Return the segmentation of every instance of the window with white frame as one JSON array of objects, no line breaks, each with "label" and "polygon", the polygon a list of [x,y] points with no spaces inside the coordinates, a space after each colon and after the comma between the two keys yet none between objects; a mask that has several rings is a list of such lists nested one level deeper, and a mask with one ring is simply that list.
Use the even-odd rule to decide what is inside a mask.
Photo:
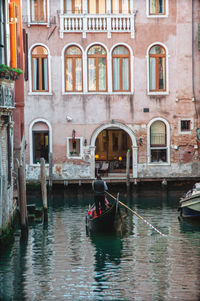
[{"label": "window with white frame", "polygon": [[166,12],[166,0],[146,0],[149,1],[149,15],[164,15]]},{"label": "window with white frame", "polygon": [[33,23],[47,23],[47,0],[29,0],[30,2],[30,22]]},{"label": "window with white frame", "polygon": [[68,92],[79,92],[83,91],[82,71],[82,53],[79,47],[75,46],[70,46],[66,49],[65,54],[65,91]]},{"label": "window with white frame", "polygon": [[32,77],[32,91],[35,92],[48,92],[49,90],[49,79],[48,60],[48,52],[46,48],[42,46],[37,46],[33,48],[31,55],[31,59]]},{"label": "window with white frame", "polygon": [[82,0],[64,0],[64,12],[68,14],[82,14]]},{"label": "window with white frame", "polygon": [[149,53],[149,88],[150,92],[165,92],[166,90],[166,53],[165,48],[159,45],[155,45],[150,48]]},{"label": "window with white frame", "polygon": [[162,163],[167,162],[167,141],[166,126],[164,122],[158,120],[154,122],[153,122],[150,128],[150,162],[153,163]]},{"label": "window with white frame", "polygon": [[102,46],[98,45],[93,45],[88,51],[88,91],[91,92],[103,92],[107,91],[107,56],[106,51]]},{"label": "window with white frame", "polygon": [[91,14],[105,14],[106,12],[106,0],[88,0],[88,13]]},{"label": "window with white frame", "polygon": [[111,4],[112,6],[111,10],[113,14],[126,14],[130,13],[130,0],[112,0]]},{"label": "window with white frame", "polygon": [[179,132],[183,134],[185,134],[190,133],[193,128],[193,123],[192,119],[188,119],[184,118],[186,119],[180,119],[179,122]]},{"label": "window with white frame", "polygon": [[80,158],[81,156],[82,142],[82,138],[78,137],[75,136],[75,131],[72,132],[72,137],[67,137],[67,154],[68,158],[73,157],[71,158],[76,157]]},{"label": "window with white frame", "polygon": [[113,84],[113,90],[114,92],[118,91],[122,92],[123,91],[128,92],[126,91],[130,91],[130,54],[128,49],[124,46],[118,46],[113,50],[112,57],[112,64]]}]

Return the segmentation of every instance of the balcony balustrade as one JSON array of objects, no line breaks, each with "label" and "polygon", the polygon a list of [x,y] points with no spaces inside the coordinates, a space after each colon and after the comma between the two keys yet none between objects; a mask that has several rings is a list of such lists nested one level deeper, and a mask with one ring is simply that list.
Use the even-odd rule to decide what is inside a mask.
[{"label": "balcony balustrade", "polygon": [[66,14],[60,14],[60,37],[63,38],[64,33],[78,33],[76,32],[82,33],[84,39],[87,33],[94,33],[92,32],[98,33],[107,32],[108,38],[111,38],[111,34],[115,32],[119,32],[123,33],[130,32],[131,34],[131,38],[134,38],[135,30],[134,26],[135,12],[131,14],[126,15],[121,14],[117,15],[118,14],[100,15],[92,15],[86,14],[88,15]]},{"label": "balcony balustrade", "polygon": [[15,106],[14,101],[14,81],[6,80],[4,80],[0,79],[0,109],[14,109]]}]

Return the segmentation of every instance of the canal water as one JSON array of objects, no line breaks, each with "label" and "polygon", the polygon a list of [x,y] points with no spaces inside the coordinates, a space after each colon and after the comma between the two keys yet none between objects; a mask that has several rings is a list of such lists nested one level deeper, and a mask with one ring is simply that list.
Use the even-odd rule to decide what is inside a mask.
[{"label": "canal water", "polygon": [[[181,220],[177,210],[179,198],[187,187],[173,187],[163,190],[159,187],[147,187],[143,185],[127,194],[125,186],[110,186],[109,191],[115,195],[119,191],[121,201],[134,210],[168,237],[162,236],[137,217],[130,213],[126,219],[122,233],[104,235],[88,235],[85,226],[85,218],[88,208],[88,203],[92,204],[92,196],[90,187],[79,187],[65,188],[61,187],[54,188],[53,193],[49,198],[48,219],[48,224],[34,223],[29,224],[29,233],[27,242],[20,240],[20,232],[16,231],[14,241],[0,256],[0,300],[34,300],[48,301],[77,300],[138,300],[142,301],[159,300],[200,301],[200,224]],[[28,202],[41,206],[40,192],[36,189],[28,192]]]}]

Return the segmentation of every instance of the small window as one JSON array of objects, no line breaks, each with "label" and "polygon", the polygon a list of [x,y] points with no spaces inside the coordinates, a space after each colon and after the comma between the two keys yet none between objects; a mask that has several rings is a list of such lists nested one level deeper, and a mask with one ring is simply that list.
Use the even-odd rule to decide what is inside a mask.
[{"label": "small window", "polygon": [[165,3],[166,0],[148,0],[149,2],[149,14],[152,15],[160,15],[165,14],[166,9],[165,8],[166,4]]},{"label": "small window", "polygon": [[32,91],[35,92],[48,92],[49,90],[48,70],[48,52],[46,48],[41,46],[36,46],[32,51]]},{"label": "small window", "polygon": [[160,163],[167,162],[167,155],[166,136],[166,128],[165,124],[161,121],[156,121],[151,125],[150,132],[150,142],[151,162],[154,163]]},{"label": "small window", "polygon": [[107,58],[105,49],[101,46],[99,45],[95,45],[90,48],[88,52],[88,91],[91,92],[95,92],[95,91],[99,92],[103,92],[107,91]]},{"label": "small window", "polygon": [[82,12],[82,0],[64,0],[64,12],[68,14],[81,14]]},{"label": "small window", "polygon": [[106,12],[106,1],[104,0],[88,0],[88,10],[89,14],[105,14]]},{"label": "small window", "polygon": [[81,50],[77,47],[75,46],[71,46],[66,49],[65,54],[65,91],[68,92],[80,92],[83,90],[82,77],[82,54]]},{"label": "small window", "polygon": [[126,91],[124,92],[130,91],[130,56],[129,51],[126,47],[122,46],[117,46],[113,51],[112,59],[113,63],[113,91]]},{"label": "small window", "polygon": [[159,45],[152,46],[149,52],[149,76],[150,88],[150,92],[161,92],[166,91],[166,53],[164,48]]},{"label": "small window", "polygon": [[47,131],[33,131],[33,163],[35,164],[40,163],[40,159],[43,158],[44,158],[46,163],[48,163],[49,149],[49,132]]},{"label": "small window", "polygon": [[181,120],[181,131],[191,131],[191,120]]},{"label": "small window", "polygon": [[81,138],[76,138],[78,137],[74,138],[73,137],[71,138],[67,138],[68,157],[80,157],[81,155]]},{"label": "small window", "polygon": [[130,1],[128,0],[112,0],[112,13],[115,14],[128,14],[130,11]]},{"label": "small window", "polygon": [[47,23],[47,0],[30,0],[30,7],[31,23],[35,23],[33,22],[40,23]]}]

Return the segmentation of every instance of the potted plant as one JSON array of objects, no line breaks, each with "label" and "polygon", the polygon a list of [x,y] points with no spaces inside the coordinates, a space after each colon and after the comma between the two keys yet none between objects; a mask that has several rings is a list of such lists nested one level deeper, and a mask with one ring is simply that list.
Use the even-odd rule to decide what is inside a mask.
[{"label": "potted plant", "polygon": [[0,66],[0,78],[2,78],[14,80],[18,79],[20,74],[24,73],[23,72],[22,70],[18,68],[16,69],[17,68],[12,68],[9,66],[2,64]]}]

